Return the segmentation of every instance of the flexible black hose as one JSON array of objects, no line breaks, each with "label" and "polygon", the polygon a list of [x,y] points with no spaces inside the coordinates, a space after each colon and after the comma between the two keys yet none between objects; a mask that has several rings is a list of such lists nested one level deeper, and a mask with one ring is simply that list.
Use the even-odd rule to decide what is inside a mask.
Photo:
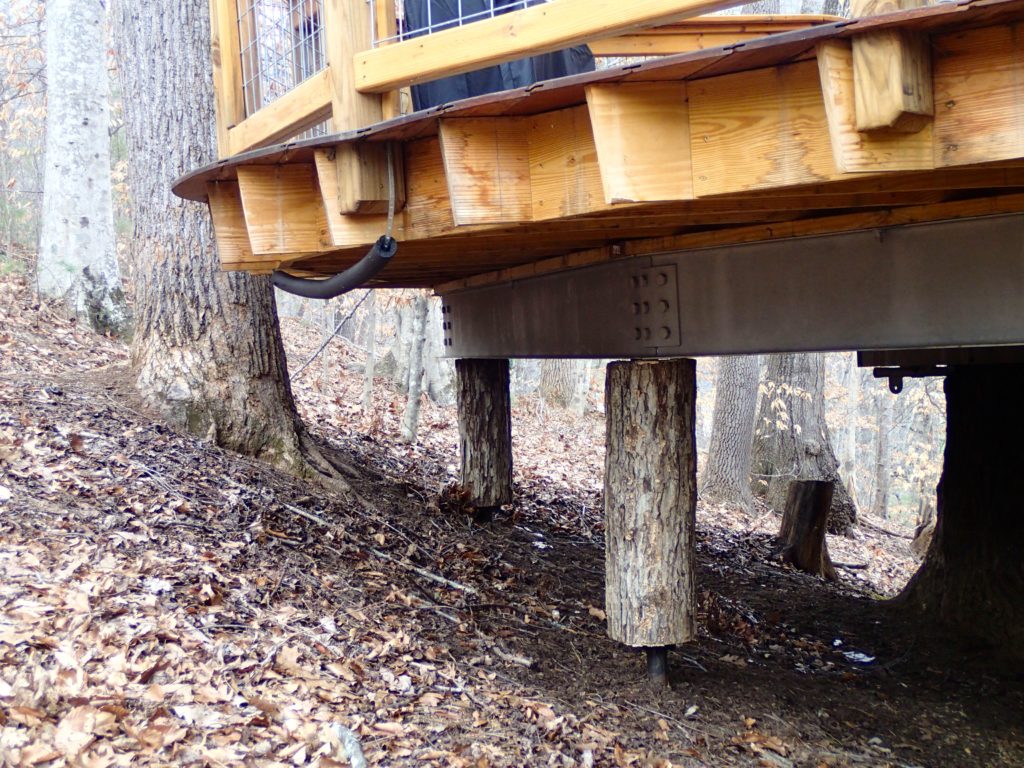
[{"label": "flexible black hose", "polygon": [[301,278],[288,275],[280,271],[274,271],[270,279],[273,285],[288,293],[302,297],[327,300],[337,297],[361,286],[385,268],[397,250],[397,241],[386,235],[378,239],[369,252],[357,263],[343,272],[323,280]]}]

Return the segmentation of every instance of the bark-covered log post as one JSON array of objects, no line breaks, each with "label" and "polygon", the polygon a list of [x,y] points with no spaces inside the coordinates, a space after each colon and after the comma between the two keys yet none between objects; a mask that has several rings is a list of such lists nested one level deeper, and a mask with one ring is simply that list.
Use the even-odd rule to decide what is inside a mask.
[{"label": "bark-covered log post", "polygon": [[496,508],[512,502],[512,460],[509,360],[461,359],[456,361],[458,416],[462,490],[468,494],[467,502],[477,510],[475,518],[479,523],[492,520]]},{"label": "bark-covered log post", "polygon": [[791,482],[789,489],[781,526],[778,537],[783,547],[780,554],[782,560],[805,572],[836,581],[836,573],[829,556],[825,535],[835,486],[833,481],[804,480]]},{"label": "bark-covered log post", "polygon": [[937,498],[936,527],[923,564],[901,595],[902,602],[967,634],[995,642],[1001,654],[1024,659],[1024,518],[1019,491],[1014,480],[1024,464],[1024,364],[962,366],[953,368],[945,381],[947,420],[944,465]]},{"label": "bark-covered log post", "polygon": [[606,609],[609,637],[624,644],[647,650],[648,671],[653,683],[667,683],[666,647],[691,641],[694,637],[695,585],[694,531],[696,502],[696,455],[695,430],[696,368],[694,360],[680,359],[664,361],[619,362],[608,365],[606,388],[607,445],[605,471],[606,555]]}]

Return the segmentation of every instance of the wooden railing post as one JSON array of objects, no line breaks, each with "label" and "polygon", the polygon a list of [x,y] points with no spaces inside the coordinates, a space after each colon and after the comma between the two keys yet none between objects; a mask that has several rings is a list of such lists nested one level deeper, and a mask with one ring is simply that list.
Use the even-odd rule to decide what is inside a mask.
[{"label": "wooden railing post", "polygon": [[[383,108],[381,95],[357,93],[354,63],[355,54],[372,48],[372,35],[370,7],[367,0],[324,0],[324,25],[327,59],[332,85],[332,125],[335,132],[351,131],[383,120]],[[339,209],[341,214],[377,214],[386,212],[388,204],[388,175],[385,145],[371,143],[356,145],[349,143],[338,146],[335,159],[338,177]]]},{"label": "wooden railing post", "polygon": [[210,0],[211,48],[219,158],[231,155],[229,129],[246,118],[238,25],[238,0]]},{"label": "wooden railing post", "polygon": [[[397,34],[397,21],[395,0],[372,0],[375,4],[375,29],[378,46],[388,44],[381,41],[392,41]],[[399,116],[403,113],[402,108],[402,90],[394,90],[382,94],[383,115],[384,119],[390,119]]]},{"label": "wooden railing post", "polygon": [[[883,30],[855,36],[852,42],[857,131],[885,131],[899,133],[916,133],[933,121],[934,107],[930,44],[927,34],[902,30]],[[853,17],[862,17],[912,9],[929,5],[929,0],[853,0],[851,6]]]}]

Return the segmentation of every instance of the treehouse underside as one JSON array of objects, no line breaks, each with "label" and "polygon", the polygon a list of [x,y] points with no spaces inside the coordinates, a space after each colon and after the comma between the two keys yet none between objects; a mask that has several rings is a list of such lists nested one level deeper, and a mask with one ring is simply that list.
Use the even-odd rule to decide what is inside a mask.
[{"label": "treehouse underside", "polygon": [[[643,255],[1024,212],[1024,0],[956,3],[803,29],[717,49],[700,50],[462,101],[349,132],[237,154],[180,179],[174,191],[185,198],[209,201],[223,268],[261,273],[283,268],[304,276],[333,275],[357,262],[386,228],[389,196],[385,157],[391,152],[397,192],[394,232],[400,251],[374,284],[383,287],[432,287],[443,293]],[[891,58],[865,59],[856,46],[887,36],[913,65],[907,73],[891,69]],[[898,102],[910,83],[934,94],[931,111]],[[896,109],[889,129],[858,130],[864,114]],[[857,71],[867,65],[883,67],[879,72]]]}]

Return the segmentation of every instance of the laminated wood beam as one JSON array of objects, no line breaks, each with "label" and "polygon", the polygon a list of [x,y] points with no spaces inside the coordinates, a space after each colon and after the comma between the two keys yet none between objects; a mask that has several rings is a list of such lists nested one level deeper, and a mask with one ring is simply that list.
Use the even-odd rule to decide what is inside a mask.
[{"label": "laminated wood beam", "polygon": [[921,131],[910,134],[894,132],[860,132],[856,126],[854,70],[852,46],[850,40],[832,40],[817,46],[817,59],[833,155],[837,170],[843,173],[875,173],[879,172],[929,170],[934,167],[933,133],[931,124],[923,126]]},{"label": "laminated wood beam", "polygon": [[1009,26],[985,28],[938,36],[934,39],[935,55],[935,88],[937,108],[935,123],[936,165],[942,167],[1024,158],[1024,23]]},{"label": "laminated wood beam", "polygon": [[253,253],[256,258],[275,255],[322,252],[332,247],[325,213],[314,166],[310,163],[274,166],[243,166],[238,168],[238,186],[246,225]]},{"label": "laminated wood beam", "polygon": [[617,0],[557,0],[438,32],[356,54],[354,59],[359,91],[382,93],[398,87],[425,82],[449,75],[463,73],[529,56],[552,51],[644,27],[708,13],[741,4],[741,0],[633,0],[629,4]]},{"label": "laminated wood beam", "polygon": [[[934,112],[931,66],[931,53],[927,36],[921,33],[897,29],[875,31],[856,36],[853,41],[853,58],[856,106],[856,124],[859,131],[888,131],[914,134],[930,123]],[[852,0],[852,16],[861,17],[920,7],[928,4],[928,0]]]},{"label": "laminated wood beam", "polygon": [[834,162],[828,132],[823,130],[826,119],[816,61],[811,61],[705,79],[689,83],[689,95],[694,191],[697,196],[725,194],[833,181],[840,177]]},{"label": "laminated wood beam", "polygon": [[270,145],[290,138],[310,127],[324,121],[330,116],[332,97],[330,69],[326,69],[314,75],[281,97],[259,110],[239,124],[229,129],[230,154],[237,154],[252,149]]},{"label": "laminated wood beam", "polygon": [[606,203],[684,200],[693,198],[689,114],[685,82],[592,85],[585,90],[599,163]]},{"label": "laminated wood beam", "polygon": [[852,213],[786,222],[781,224],[744,226],[638,240],[618,246],[583,250],[574,253],[498,270],[433,286],[438,294],[446,294],[464,290],[517,281],[566,270],[606,263],[626,257],[647,255],[670,251],[691,250],[791,238],[797,238],[944,220],[993,216],[1024,212],[1024,193],[971,200],[948,202]]},{"label": "laminated wood beam", "polygon": [[532,197],[530,183],[529,143],[523,118],[469,118],[463,119],[441,120],[439,128],[439,136],[455,225],[512,223],[532,220]]}]

